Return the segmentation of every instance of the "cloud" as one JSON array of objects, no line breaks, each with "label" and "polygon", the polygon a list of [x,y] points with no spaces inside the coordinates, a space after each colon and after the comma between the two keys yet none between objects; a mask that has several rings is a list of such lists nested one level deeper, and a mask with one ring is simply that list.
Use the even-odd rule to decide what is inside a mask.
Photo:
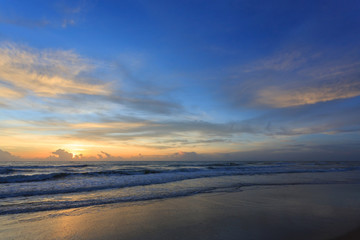
[{"label": "cloud", "polygon": [[[84,122],[73,123],[67,120],[49,119],[42,121],[25,120],[17,121],[2,121],[1,124],[6,133],[21,139],[25,133],[29,136],[46,134],[48,137],[48,141],[54,141],[60,145],[62,141],[89,142],[93,142],[97,145],[113,143],[123,147],[130,147],[156,149],[185,148],[185,150],[198,146],[208,146],[231,142],[232,136],[239,133],[232,130],[232,124],[219,124],[201,121],[179,121],[175,122],[165,121],[152,121],[144,119],[138,119],[124,117],[122,120],[120,116],[113,118],[100,118],[98,122],[92,122],[88,119]],[[106,155],[104,150],[102,153],[104,157],[112,157]]]},{"label": "cloud", "polygon": [[9,43],[4,43],[0,45],[0,80],[9,87],[2,86],[2,92],[18,92],[19,95],[26,91],[27,93],[42,97],[56,97],[63,94],[88,94],[103,95],[111,93],[106,84],[95,84],[87,81],[81,77],[81,74],[92,71],[95,67],[87,60],[82,58],[71,51],[51,50],[37,50]]},{"label": "cloud", "polygon": [[[100,151],[100,154],[96,154],[98,155],[98,159],[104,160],[107,161],[119,161],[123,160],[123,157],[117,156],[113,156],[110,154],[103,151]],[[85,160],[91,160],[91,158],[83,157],[80,159]]]},{"label": "cloud", "polygon": [[[122,140],[143,139],[147,139],[151,138],[160,140],[161,137],[175,137],[179,140],[184,139],[188,141],[198,138],[203,142],[203,141],[206,136],[206,140],[214,139],[219,139],[219,136],[230,136],[232,132],[231,125],[227,124],[219,124],[202,121],[170,121],[154,121],[144,120],[140,122],[133,123],[129,122],[116,122],[95,124],[91,124],[81,127],[74,126],[75,133],[71,136],[85,139],[89,138],[100,139],[113,139]],[[193,136],[190,136],[189,133],[193,133]]]},{"label": "cloud", "polygon": [[294,161],[292,160],[301,161],[307,160],[320,161],[330,161],[342,159],[348,161],[357,161],[360,153],[357,141],[342,143],[337,142],[329,143],[321,143],[308,141],[302,142],[291,142],[281,142],[276,145],[272,144],[264,145],[261,149],[257,149],[241,151],[231,151],[225,152],[203,153],[180,151],[168,154],[158,155],[146,155],[140,154],[136,156],[125,157],[115,156],[111,156],[102,151],[95,156],[86,156],[80,155],[73,156],[73,154],[61,149],[56,150],[53,155],[46,158],[32,158],[30,159],[17,157],[8,152],[0,150],[0,161],[24,161],[28,160],[45,161],[73,161],[77,160],[86,161]]},{"label": "cloud", "polygon": [[86,13],[96,5],[96,1],[74,0],[71,1],[63,0],[60,1],[42,2],[40,7],[42,8],[41,14],[37,14],[29,15],[29,7],[27,3],[21,3],[14,5],[4,3],[6,5],[1,7],[9,11],[4,11],[0,17],[0,23],[13,25],[21,27],[32,28],[42,28],[46,27],[55,28],[60,28],[58,27],[66,28],[86,21]]},{"label": "cloud", "polygon": [[[183,113],[185,110],[181,104],[176,102],[171,99],[169,90],[145,80],[139,80],[132,75],[129,80],[126,76],[131,75],[125,66],[114,65],[110,62],[95,61],[81,56],[72,51],[47,49],[41,50],[3,41],[0,45],[0,108],[28,109],[68,114],[104,113],[128,112],[132,115],[157,114],[166,115]],[[117,72],[128,72],[124,76]]]},{"label": "cloud", "polygon": [[233,144],[237,144],[261,136],[262,140],[269,138],[285,136],[299,136],[311,134],[347,133],[360,131],[360,125],[359,123],[360,115],[357,104],[352,101],[346,99],[327,103],[319,103],[310,105],[306,105],[296,108],[289,108],[277,109],[260,115],[256,117],[250,118],[244,120],[218,123],[203,121],[191,121],[187,120],[179,121],[154,121],[141,119],[131,120],[131,122],[102,119],[102,122],[87,123],[71,125],[67,126],[73,130],[69,138],[80,140],[92,139],[96,141],[112,142],[115,141],[126,145],[140,147],[155,149],[172,149],[199,147],[205,147],[225,145],[229,147]]},{"label": "cloud", "polygon": [[[34,134],[41,135],[46,134],[49,142],[56,138],[56,145],[64,141],[87,142],[97,146],[115,144],[120,148],[139,149],[146,148],[150,151],[158,150],[167,153],[173,148],[175,152],[180,149],[191,152],[196,149],[211,151],[222,148],[227,150],[244,149],[251,147],[256,147],[257,142],[275,142],[284,138],[297,138],[302,136],[318,134],[326,135],[331,134],[338,135],[356,133],[360,131],[359,121],[360,117],[359,104],[360,98],[353,98],[327,102],[323,102],[290,108],[278,108],[243,120],[222,122],[197,121],[184,119],[170,120],[166,118],[138,118],[120,115],[109,112],[109,115],[100,115],[96,117],[79,119],[79,114],[73,119],[66,118],[62,119],[52,118],[42,120],[0,121],[3,133],[10,134],[15,138],[21,139],[25,134],[30,137]],[[106,153],[98,151],[103,157],[107,157]]]},{"label": "cloud", "polygon": [[111,155],[103,151],[100,152],[106,156],[106,158],[110,158],[111,156]]},{"label": "cloud", "polygon": [[120,94],[115,94],[105,97],[105,99],[115,103],[122,104],[132,109],[136,109],[145,112],[163,114],[176,113],[180,113],[184,111],[183,106],[177,103],[170,101],[155,99],[152,95],[151,97],[128,93],[118,93]]},{"label": "cloud", "polygon": [[9,24],[23,27],[34,28],[44,27],[49,25],[50,23],[50,21],[45,19],[39,20],[41,19],[34,20],[30,19],[16,18],[11,18],[13,19],[8,18],[0,17],[0,23]]},{"label": "cloud", "polygon": [[61,26],[64,28],[69,27],[67,26],[75,25],[75,20],[73,19],[64,19]]},{"label": "cloud", "polygon": [[300,106],[295,108],[285,108],[273,110],[251,119],[248,119],[239,123],[233,128],[241,128],[244,130],[248,130],[253,133],[259,133],[270,136],[291,136],[313,134],[327,134],[330,132],[342,133],[347,132],[359,132],[360,128],[359,119],[360,119],[359,102],[359,98],[355,99],[346,99],[329,102],[316,103],[316,104]]},{"label": "cloud", "polygon": [[101,152],[95,155],[97,156],[88,156],[81,154],[76,155],[63,149],[59,149],[54,152],[51,153],[54,154],[44,159],[36,159],[38,160],[42,160],[63,161],[100,161],[120,161],[124,159],[120,156],[113,156],[103,151],[99,151]]},{"label": "cloud", "polygon": [[243,106],[273,108],[283,108],[313,104],[360,96],[360,59],[352,55],[350,49],[346,52],[320,51],[301,49],[295,50],[284,50],[273,55],[238,68],[237,73],[232,75],[229,83],[224,89],[227,98],[231,101],[234,106]]},{"label": "cloud", "polygon": [[257,96],[256,103],[272,107],[279,108],[290,107],[304,105],[330,101],[338,99],[342,99],[355,97],[360,95],[360,82],[352,82],[346,83],[345,81],[341,84],[337,84],[331,83],[325,86],[319,87],[304,87],[297,89],[281,89],[281,87],[269,87],[258,91]]},{"label": "cloud", "polygon": [[180,152],[175,153],[169,156],[170,159],[173,160],[189,161],[193,161],[198,160],[199,157],[197,153],[195,152],[184,152],[180,151]]},{"label": "cloud", "polygon": [[360,151],[358,148],[358,144],[338,144],[340,143],[330,144],[309,143],[307,144],[290,144],[279,146],[273,146],[270,148],[266,148],[247,151],[222,153],[206,154],[200,155],[200,159],[218,161],[289,161],[337,161],[340,159],[347,161],[357,161]]},{"label": "cloud", "polygon": [[[156,96],[148,92],[127,92],[123,90],[117,90],[114,84],[110,87],[109,83],[90,76],[95,74],[99,67],[99,65],[88,59],[82,57],[71,51],[55,50],[39,50],[11,43],[2,43],[0,46],[0,100],[3,99],[5,105],[12,105],[6,104],[5,100],[17,99],[29,96],[33,96],[47,99],[41,102],[57,108],[73,106],[74,102],[81,104],[91,103],[91,107],[98,103],[103,107],[106,102],[114,103],[115,107],[121,105],[131,109],[136,109],[143,112],[165,114],[181,112],[184,110],[180,104],[164,99],[160,99]],[[142,85],[135,85],[136,89],[141,89]],[[62,99],[61,103],[56,99]],[[148,85],[146,89],[151,89]]]},{"label": "cloud", "polygon": [[0,83],[0,99],[18,99],[24,97],[25,93],[21,91],[17,91],[7,87],[7,86]]},{"label": "cloud", "polygon": [[62,20],[61,26],[62,28],[66,28],[70,26],[72,26],[82,21],[84,21],[86,12],[93,8],[96,3],[96,2],[92,1],[80,0],[78,1],[61,1],[56,3],[58,4],[55,4],[55,9],[60,15],[63,19]]},{"label": "cloud", "polygon": [[140,154],[136,156],[126,157],[128,158],[124,158],[121,160],[130,161],[180,161],[196,161],[209,160],[208,156],[210,156],[210,154],[199,154],[196,152],[188,152],[180,151],[178,152],[161,155],[144,155]]},{"label": "cloud", "polygon": [[306,141],[305,143],[284,142],[276,145],[272,144],[265,145],[260,149],[240,151],[205,153],[190,152],[180,151],[168,154],[158,155],[145,155],[141,154],[134,156],[122,158],[123,157],[113,156],[110,158],[86,156],[82,157],[81,160],[88,161],[108,160],[111,161],[295,161],[302,161],[306,160],[321,161],[330,161],[342,159],[349,161],[357,160],[358,154],[360,154],[360,150],[358,148],[358,143],[354,142],[342,143],[330,143],[326,144],[322,143],[314,143]]},{"label": "cloud", "polygon": [[[156,95],[152,95],[148,92],[128,92],[121,90],[116,90],[117,86],[110,86],[109,83],[89,76],[94,75],[100,66],[92,61],[82,57],[71,51],[55,50],[38,50],[15,44],[9,43],[2,43],[0,46],[0,98],[5,99],[14,99],[23,98],[27,96],[34,96],[40,98],[49,98],[43,103],[47,103],[58,108],[65,104],[65,108],[72,106],[74,102],[83,104],[87,102],[91,102],[92,106],[99,101],[103,107],[105,102],[111,102],[117,105],[125,106],[130,109],[136,109],[145,112],[164,114],[184,111],[181,105],[165,99],[158,99]],[[62,99],[62,102],[52,102],[51,98]],[[135,88],[140,89],[140,84]]]},{"label": "cloud", "polygon": [[67,161],[69,161],[73,160],[73,154],[63,149],[59,149],[54,152],[51,153],[55,155],[56,156],[51,156],[47,158],[50,160]]},{"label": "cloud", "polygon": [[0,149],[0,161],[13,161],[20,160],[20,158],[15,156],[10,153],[6,151],[4,151]]},{"label": "cloud", "polygon": [[269,57],[265,57],[265,58],[246,65],[241,69],[245,72],[251,72],[268,70],[279,71],[288,71],[296,69],[303,65],[303,64],[307,62],[307,57],[305,57],[301,51],[297,50],[292,50],[294,51],[285,51],[278,53],[277,53],[273,56]]}]

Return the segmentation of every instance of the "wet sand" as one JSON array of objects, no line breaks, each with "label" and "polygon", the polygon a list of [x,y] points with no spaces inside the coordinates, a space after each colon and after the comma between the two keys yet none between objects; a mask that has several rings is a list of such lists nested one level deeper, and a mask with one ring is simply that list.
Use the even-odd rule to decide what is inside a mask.
[{"label": "wet sand", "polygon": [[360,227],[358,227],[358,228],[347,233],[341,236],[334,238],[332,239],[335,240],[359,240],[360,238]]},{"label": "wet sand", "polygon": [[123,203],[58,211],[52,211],[28,214],[21,214],[0,216],[0,239],[127,239],[131,240],[156,239],[277,239],[360,239],[350,237],[359,236],[359,229],[351,233],[352,229],[357,229],[360,224],[360,184],[351,185],[308,185],[286,186],[249,187],[237,192],[201,194],[187,197],[131,203]]}]

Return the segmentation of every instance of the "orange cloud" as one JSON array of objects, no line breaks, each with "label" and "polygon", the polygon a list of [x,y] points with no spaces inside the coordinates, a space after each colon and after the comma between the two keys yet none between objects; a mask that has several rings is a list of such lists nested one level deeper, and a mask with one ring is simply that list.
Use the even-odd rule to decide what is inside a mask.
[{"label": "orange cloud", "polygon": [[266,105],[279,108],[297,106],[309,104],[314,104],[320,102],[332,101],[332,100],[349,98],[359,96],[360,94],[360,83],[355,82],[351,83],[337,85],[332,85],[323,87],[319,87],[296,89],[283,89],[274,87],[270,87],[259,91],[257,94],[257,103],[262,105]]},{"label": "orange cloud", "polygon": [[19,91],[15,91],[11,89],[0,85],[0,98],[11,99],[17,99],[23,97],[24,95],[23,93]]},{"label": "orange cloud", "polygon": [[17,45],[8,43],[4,43],[0,45],[0,78],[10,86],[8,88],[0,87],[0,96],[11,97],[21,97],[24,91],[30,91],[37,96],[54,97],[61,94],[79,94],[106,95],[110,93],[107,84],[95,84],[87,82],[81,79],[81,74],[90,72],[96,67],[91,64],[89,60],[84,59],[71,51],[38,50],[32,49]]}]

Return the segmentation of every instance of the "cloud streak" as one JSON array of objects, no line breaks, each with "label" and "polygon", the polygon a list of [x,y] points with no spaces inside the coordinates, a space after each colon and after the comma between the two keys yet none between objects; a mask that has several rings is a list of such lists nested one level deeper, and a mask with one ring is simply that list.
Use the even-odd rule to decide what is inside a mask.
[{"label": "cloud streak", "polygon": [[241,67],[237,74],[233,75],[230,85],[225,88],[225,93],[229,96],[230,100],[234,105],[243,106],[277,108],[283,108],[299,106],[355,97],[360,95],[360,60],[348,53],[324,53],[320,51],[314,51],[301,49],[299,50],[284,50],[272,56],[262,59]]},{"label": "cloud streak", "polygon": [[[111,110],[115,112],[121,110],[133,111],[136,114],[148,113],[161,114],[176,114],[184,112],[184,108],[179,104],[166,97],[167,92],[160,94],[158,86],[153,86],[147,82],[145,90],[141,84],[134,85],[132,91],[125,89],[133,79],[116,79],[116,72],[111,62],[101,63],[85,58],[72,51],[46,49],[42,50],[34,49],[24,46],[7,42],[0,43],[0,106],[6,107],[15,106],[20,107],[21,103],[24,108],[29,108],[29,103],[31,102],[31,108],[47,109],[52,112],[58,112],[67,111],[77,113],[80,111],[85,112],[93,112],[96,108],[98,112]],[[112,81],[99,77],[97,72],[102,72],[102,75],[108,76]],[[14,99],[23,99],[24,101],[13,102]],[[125,71],[123,66],[120,70]],[[32,97],[30,102],[27,98]],[[81,104],[81,108],[77,107]]]},{"label": "cloud streak", "polygon": [[61,51],[45,50],[39,51],[10,43],[0,44],[0,80],[14,89],[10,90],[2,85],[1,93],[12,91],[17,91],[19,96],[23,91],[42,97],[56,97],[63,94],[82,94],[105,95],[110,93],[109,87],[105,84],[96,84],[86,81],[80,74],[93,70],[94,66],[87,60],[70,51]]},{"label": "cloud streak", "polygon": [[313,104],[320,102],[325,102],[339,99],[343,99],[355,97],[360,95],[360,82],[353,82],[345,83],[345,82],[341,84],[331,83],[321,87],[305,87],[298,89],[282,89],[279,87],[269,87],[261,90],[257,92],[257,97],[256,102],[259,104],[277,108],[281,108]]},{"label": "cloud streak", "polygon": [[17,18],[13,18],[11,19],[2,17],[1,19],[0,17],[0,23],[7,24],[9,24],[23,27],[34,28],[44,27],[49,25],[50,23],[49,21],[45,19],[41,20],[36,20]]}]

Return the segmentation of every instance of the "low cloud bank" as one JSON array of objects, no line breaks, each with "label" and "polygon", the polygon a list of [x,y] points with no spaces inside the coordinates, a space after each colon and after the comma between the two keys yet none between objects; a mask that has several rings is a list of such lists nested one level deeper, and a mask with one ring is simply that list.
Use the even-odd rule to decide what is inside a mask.
[{"label": "low cloud bank", "polygon": [[13,161],[20,160],[20,158],[16,156],[15,156],[10,153],[6,151],[4,151],[0,149],[0,161]]},{"label": "low cloud bank", "polygon": [[165,155],[144,155],[140,154],[129,157],[113,156],[110,154],[102,151],[96,156],[85,156],[81,154],[76,155],[63,149],[59,149],[53,152],[49,157],[43,158],[22,158],[15,156],[8,152],[0,150],[0,161],[336,161],[357,161],[360,153],[357,144],[344,144],[341,146],[329,144],[316,145],[298,144],[287,144],[287,145],[259,150],[255,150],[223,153],[208,153],[185,152],[181,151]]}]

